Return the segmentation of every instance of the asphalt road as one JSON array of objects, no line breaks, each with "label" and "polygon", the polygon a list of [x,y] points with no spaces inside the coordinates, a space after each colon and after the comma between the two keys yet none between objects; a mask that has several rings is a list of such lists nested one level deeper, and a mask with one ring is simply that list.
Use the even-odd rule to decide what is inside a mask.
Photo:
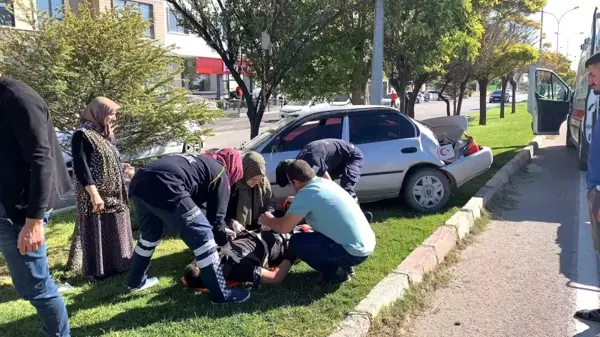
[{"label": "asphalt road", "polygon": [[496,207],[494,219],[472,245],[464,251],[459,262],[454,268],[454,276],[448,287],[437,291],[429,308],[413,321],[413,325],[405,335],[413,337],[459,336],[482,337],[537,337],[562,336],[591,337],[600,334],[600,325],[574,319],[573,314],[580,309],[596,308],[600,306],[598,260],[592,245],[584,172],[578,171],[575,151],[564,147],[564,131],[561,136],[545,142],[539,154],[504,193],[503,197],[493,200]]},{"label": "asphalt road", "polygon": [[[218,120],[215,124],[205,126],[213,129],[215,136],[209,137],[205,143],[205,148],[214,148],[237,147],[247,140],[249,140],[250,132],[248,119],[245,116],[237,118],[226,118]],[[415,105],[415,116],[417,120],[422,120],[437,117],[446,116],[446,106],[444,102],[438,101],[423,103]],[[471,98],[464,100],[463,105],[462,114],[466,115],[479,111],[479,98]],[[280,119],[278,110],[273,110],[264,115],[261,131],[268,127]],[[523,101],[527,99],[527,95],[519,94],[516,101]],[[491,104],[487,104],[488,109],[499,106],[499,103]]]}]

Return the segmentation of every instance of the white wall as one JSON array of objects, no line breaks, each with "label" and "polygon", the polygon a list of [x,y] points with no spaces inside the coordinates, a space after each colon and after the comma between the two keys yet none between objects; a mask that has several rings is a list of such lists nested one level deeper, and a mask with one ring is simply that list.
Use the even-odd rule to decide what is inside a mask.
[{"label": "white wall", "polygon": [[164,1],[165,11],[165,42],[167,46],[174,45],[178,48],[174,51],[179,55],[184,56],[203,57],[220,58],[218,54],[211,49],[204,41],[203,39],[191,34],[186,34],[172,33],[168,31],[168,8],[169,10],[168,4]]}]

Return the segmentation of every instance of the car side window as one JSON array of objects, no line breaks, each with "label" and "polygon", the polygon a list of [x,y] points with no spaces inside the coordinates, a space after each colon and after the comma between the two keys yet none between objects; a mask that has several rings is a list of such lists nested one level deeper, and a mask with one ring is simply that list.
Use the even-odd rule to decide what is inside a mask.
[{"label": "car side window", "polygon": [[298,151],[305,147],[309,143],[316,140],[331,138],[341,139],[343,126],[343,117],[333,117],[308,121],[298,126],[293,128],[279,137],[279,152],[292,151]]},{"label": "car side window", "polygon": [[402,137],[401,130],[406,132],[408,136],[414,137],[414,128],[410,122],[401,117],[399,113],[374,112],[367,114],[362,114],[349,117],[350,131],[350,142],[354,144],[362,144],[395,140],[408,137]]}]

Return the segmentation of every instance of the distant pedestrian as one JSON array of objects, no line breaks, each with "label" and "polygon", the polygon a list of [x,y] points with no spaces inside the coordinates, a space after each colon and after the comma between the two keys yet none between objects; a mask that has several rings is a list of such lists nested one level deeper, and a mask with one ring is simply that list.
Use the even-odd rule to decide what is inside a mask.
[{"label": "distant pedestrian", "polygon": [[[586,179],[588,191],[587,195],[590,212],[590,221],[592,228],[592,237],[595,250],[600,256],[600,123],[596,123],[592,135],[588,156],[588,170]],[[585,64],[588,74],[588,79],[589,85],[596,95],[600,95],[600,52],[589,58]],[[600,309],[584,309],[576,312],[575,317],[587,320],[600,322]]]},{"label": "distant pedestrian", "polygon": [[391,95],[391,107],[396,107],[396,101],[398,98],[398,96],[395,90],[392,90]]},{"label": "distant pedestrian", "polygon": [[36,309],[43,326],[44,333],[48,336],[70,336],[67,310],[49,271],[44,233],[51,208],[58,204],[62,196],[71,189],[70,179],[66,168],[46,103],[33,89],[24,83],[0,74],[0,157],[2,161],[0,168],[0,250],[6,262],[14,286],[20,297],[30,302]]},{"label": "distant pedestrian", "polygon": [[97,97],[90,102],[81,116],[79,128],[73,135],[72,144],[73,167],[76,178],[77,225],[80,233],[82,252],[82,274],[87,277],[102,279],[128,270],[133,251],[134,242],[131,227],[127,194],[125,187],[125,176],[124,167],[121,162],[119,152],[113,144],[114,138],[112,129],[119,107],[114,101],[104,97]]}]

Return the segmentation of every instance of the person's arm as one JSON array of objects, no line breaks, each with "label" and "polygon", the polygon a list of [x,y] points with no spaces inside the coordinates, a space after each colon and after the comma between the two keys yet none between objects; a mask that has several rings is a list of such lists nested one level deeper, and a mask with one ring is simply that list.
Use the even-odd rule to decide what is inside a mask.
[{"label": "person's arm", "polygon": [[231,220],[236,219],[237,213],[237,207],[239,199],[239,195],[237,185],[236,186],[235,183],[230,192],[230,197],[228,203],[225,219],[226,224],[230,224]]},{"label": "person's arm", "polygon": [[271,213],[275,212],[275,205],[276,205],[273,193],[269,182],[267,178],[265,176],[263,179],[264,183],[268,188],[266,189],[267,193],[263,196],[264,200],[263,201],[265,208],[265,212],[267,212]]},{"label": "person's arm", "polygon": [[281,264],[272,271],[267,269],[262,268],[260,276],[260,282],[266,284],[278,284],[282,282],[289,273],[292,265],[291,261],[285,259]]},{"label": "person's arm", "polygon": [[96,186],[96,183],[93,178],[88,163],[89,163],[93,152],[93,148],[90,142],[82,131],[78,131],[73,134],[72,141],[72,147],[73,169],[77,180],[85,189],[89,195],[91,200],[93,212],[101,212],[104,208],[104,202],[99,193]]},{"label": "person's arm", "polygon": [[230,191],[227,172],[224,172],[216,183],[217,184],[214,189],[210,192],[210,196],[207,201],[206,214],[208,220],[212,225],[216,243],[220,246],[227,244],[227,236],[225,219],[230,195]]},{"label": "person's arm", "polygon": [[301,191],[295,196],[289,209],[284,216],[280,218],[276,218],[270,213],[263,214],[259,219],[260,223],[273,229],[273,231],[280,233],[288,233],[292,231],[297,224],[301,222],[310,211],[310,206],[307,202],[307,195]]},{"label": "person's arm", "polygon": [[53,183],[53,180],[48,178],[53,176],[54,161],[52,157],[52,151],[49,140],[48,121],[50,117],[47,111],[47,108],[43,100],[32,97],[28,100],[15,97],[10,103],[14,108],[14,112],[8,114],[8,119],[18,143],[24,159],[29,165],[30,175],[28,191],[28,200],[26,213],[26,217],[29,221],[34,220],[38,224],[42,224],[45,213],[48,207]]},{"label": "person's arm", "polygon": [[328,171],[325,171],[322,177],[322,178],[330,180],[332,180],[331,176],[329,175]]}]

